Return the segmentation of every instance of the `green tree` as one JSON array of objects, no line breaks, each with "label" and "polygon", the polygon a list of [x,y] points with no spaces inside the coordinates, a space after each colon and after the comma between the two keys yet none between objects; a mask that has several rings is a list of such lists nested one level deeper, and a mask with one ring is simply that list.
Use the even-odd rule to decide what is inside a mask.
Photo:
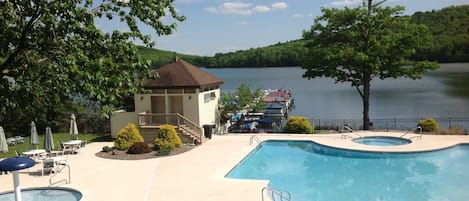
[{"label": "green tree", "polygon": [[265,104],[262,100],[263,94],[262,90],[259,88],[253,91],[249,88],[251,87],[247,84],[243,83],[238,87],[234,93],[222,93],[221,96],[220,103],[223,107],[222,115],[229,113],[235,113],[239,112],[243,110],[250,112],[258,112],[263,110]]},{"label": "green tree", "polygon": [[333,9],[322,8],[323,15],[315,19],[310,31],[304,31],[304,38],[310,41],[306,45],[308,51],[304,58],[303,68],[307,71],[302,76],[309,79],[322,76],[333,78],[336,82],[350,82],[352,87],[356,88],[362,98],[363,106],[363,129],[368,130],[371,126],[369,114],[370,92],[370,84],[373,78],[383,79],[388,78],[407,77],[413,79],[420,79],[426,70],[433,70],[438,68],[437,63],[426,61],[414,61],[410,60],[417,50],[426,48],[431,44],[432,38],[426,26],[409,23],[409,17],[402,16],[403,7],[381,7],[377,4],[373,4],[372,0],[368,0],[357,8]]},{"label": "green tree", "polygon": [[[144,25],[153,29],[156,35],[169,35],[176,28],[177,22],[185,20],[185,16],[179,16],[172,4],[174,0],[144,1],[112,0],[95,1],[91,0],[59,1],[36,0],[32,1],[19,1],[7,0],[0,3],[0,122],[4,122],[5,115],[11,115],[15,111],[22,108],[31,108],[29,115],[35,116],[37,108],[46,106],[52,108],[57,104],[69,101],[76,97],[83,97],[97,102],[101,105],[109,105],[118,106],[126,96],[139,91],[143,78],[152,77],[148,61],[141,58],[136,47],[132,41],[137,40],[141,41],[147,46],[155,45],[150,36],[141,32],[139,26]],[[98,20],[110,23],[122,23],[127,25],[127,30],[115,30],[110,33],[105,33],[94,23]]]}]

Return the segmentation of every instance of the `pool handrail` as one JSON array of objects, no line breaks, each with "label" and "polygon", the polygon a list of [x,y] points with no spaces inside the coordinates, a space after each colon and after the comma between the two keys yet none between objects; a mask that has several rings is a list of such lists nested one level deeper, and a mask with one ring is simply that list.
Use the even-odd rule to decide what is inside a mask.
[{"label": "pool handrail", "polygon": [[[417,130],[418,129],[419,131],[419,135],[417,136],[413,136],[406,139],[419,138],[417,139],[422,139],[422,127],[420,126],[418,126],[416,127],[412,130],[411,131]],[[407,131],[402,135],[399,137],[402,138],[411,132],[409,131]]]},{"label": "pool handrail", "polygon": [[253,135],[250,137],[250,141],[249,145],[251,145],[255,142],[254,141],[258,143],[256,144],[260,144],[261,140],[255,135]]},{"label": "pool handrail", "polygon": [[[55,170],[53,174],[50,174],[49,181],[49,186],[53,186],[62,182],[65,182],[65,184],[70,184],[71,182],[71,173],[70,166],[69,164],[65,162],[58,165],[58,166]],[[68,181],[66,178],[64,179],[59,180],[55,182],[52,182],[52,179],[65,168],[67,168],[68,172]],[[61,166],[63,167],[60,167]]]},{"label": "pool handrail", "polygon": [[262,197],[262,201],[266,201],[264,199],[265,190],[268,194],[270,191],[270,197],[272,201],[278,201],[274,198],[277,197],[281,198],[280,199],[280,201],[290,201],[291,199],[291,195],[288,191],[279,189],[273,188],[266,186],[268,187],[263,187],[261,193]]},{"label": "pool handrail", "polygon": [[[346,125],[343,125],[342,130],[343,131],[344,129],[349,131],[350,133],[354,133],[353,134],[358,136],[359,137],[364,137],[362,136],[357,133],[353,132],[354,130]],[[355,137],[353,137],[350,135],[346,134],[342,134],[341,137],[343,139],[347,139],[345,138],[349,137],[353,139],[355,139]]]}]

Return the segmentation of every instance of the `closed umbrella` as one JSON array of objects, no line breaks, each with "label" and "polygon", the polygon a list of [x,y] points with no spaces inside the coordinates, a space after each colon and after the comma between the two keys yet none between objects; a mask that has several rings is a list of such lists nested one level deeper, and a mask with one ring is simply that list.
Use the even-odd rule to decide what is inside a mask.
[{"label": "closed umbrella", "polygon": [[71,115],[70,126],[69,132],[73,137],[71,138],[76,139],[77,139],[78,131],[77,125],[76,122],[76,118],[74,114]]},{"label": "closed umbrella", "polygon": [[3,128],[0,125],[0,152],[8,152],[8,146],[5,135]]},{"label": "closed umbrella", "polygon": [[39,144],[39,139],[38,135],[34,121],[32,121],[30,127],[31,125],[31,130],[30,143],[34,149],[37,149]]},{"label": "closed umbrella", "polygon": [[44,148],[46,151],[50,151],[54,149],[54,143],[51,129],[52,128],[48,127],[47,126],[45,135],[44,140]]}]

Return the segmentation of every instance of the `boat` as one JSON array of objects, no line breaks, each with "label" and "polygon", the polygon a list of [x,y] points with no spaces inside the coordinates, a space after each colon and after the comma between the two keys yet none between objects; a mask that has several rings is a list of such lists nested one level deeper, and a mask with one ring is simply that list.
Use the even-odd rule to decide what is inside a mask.
[{"label": "boat", "polygon": [[[281,131],[286,119],[288,118],[288,112],[294,108],[294,99],[292,98],[292,94],[290,90],[276,89],[272,90],[271,89],[267,90],[264,90],[264,95],[262,98],[263,102],[266,104],[263,109],[263,112],[255,113],[246,112],[246,111],[231,115],[230,124],[227,130],[231,133],[246,133],[265,132],[270,133],[274,132],[277,133]],[[253,126],[251,125],[256,124]]]}]

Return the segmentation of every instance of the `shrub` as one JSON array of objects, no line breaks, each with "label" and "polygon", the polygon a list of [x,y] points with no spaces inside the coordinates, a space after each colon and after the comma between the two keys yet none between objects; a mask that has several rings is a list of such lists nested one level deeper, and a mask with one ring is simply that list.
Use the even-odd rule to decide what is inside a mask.
[{"label": "shrub", "polygon": [[114,146],[118,149],[121,150],[125,150],[131,147],[134,143],[139,142],[143,142],[144,140],[136,126],[132,123],[129,123],[128,125],[120,130],[114,142]]},{"label": "shrub", "polygon": [[156,150],[163,149],[167,148],[171,150],[182,145],[182,142],[177,133],[175,129],[172,125],[161,125],[160,128],[157,133],[157,137],[154,139],[153,143],[155,147]]},{"label": "shrub", "polygon": [[428,119],[423,119],[418,122],[418,126],[421,126],[423,132],[433,132],[438,131],[439,127],[438,122],[433,118],[426,118]]},{"label": "shrub", "polygon": [[107,153],[112,151],[114,149],[112,147],[108,146],[104,146],[102,149],[102,151]]},{"label": "shrub", "polygon": [[166,148],[162,148],[157,151],[157,155],[164,156],[166,156],[170,154],[171,150],[172,149]]},{"label": "shrub", "polygon": [[151,147],[146,143],[144,142],[136,142],[128,149],[127,153],[130,154],[141,154],[148,153],[152,151]]},{"label": "shrub", "polygon": [[292,133],[309,134],[313,131],[310,124],[306,118],[307,117],[293,116],[291,117],[290,117],[287,123],[284,128],[284,132],[287,133]]}]

